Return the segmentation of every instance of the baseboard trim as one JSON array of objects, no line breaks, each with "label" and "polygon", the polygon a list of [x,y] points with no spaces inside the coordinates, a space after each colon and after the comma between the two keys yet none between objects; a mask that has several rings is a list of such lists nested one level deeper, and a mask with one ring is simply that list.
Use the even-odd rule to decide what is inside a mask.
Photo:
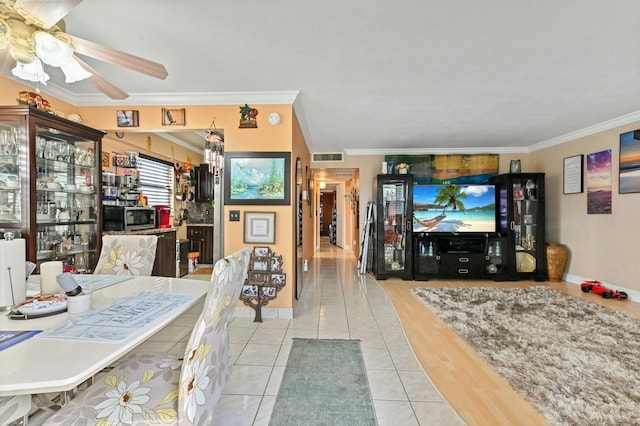
[{"label": "baseboard trim", "polygon": [[[631,301],[636,301],[640,300],[640,291],[618,286],[617,285],[601,281],[602,285],[613,290],[622,291],[627,293]],[[585,281],[593,280],[595,278],[587,277],[583,277],[578,275],[570,274],[566,274],[565,281],[569,283],[578,285]]]},{"label": "baseboard trim", "polygon": [[[293,308],[278,308],[262,307],[261,314],[263,319],[293,319]],[[255,318],[255,312],[253,308],[247,307],[236,307],[234,311],[234,317],[243,318]]]}]

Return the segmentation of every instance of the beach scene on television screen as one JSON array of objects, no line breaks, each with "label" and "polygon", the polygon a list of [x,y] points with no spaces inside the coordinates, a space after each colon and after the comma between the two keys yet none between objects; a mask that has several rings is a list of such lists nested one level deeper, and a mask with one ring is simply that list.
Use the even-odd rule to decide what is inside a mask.
[{"label": "beach scene on television screen", "polygon": [[413,232],[419,232],[486,233],[495,232],[495,215],[496,211],[495,200],[495,187],[491,185],[414,185],[413,194]]}]

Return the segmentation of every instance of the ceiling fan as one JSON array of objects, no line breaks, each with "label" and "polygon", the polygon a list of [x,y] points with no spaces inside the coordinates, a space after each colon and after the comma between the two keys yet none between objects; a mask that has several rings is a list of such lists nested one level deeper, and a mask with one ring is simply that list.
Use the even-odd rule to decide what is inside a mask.
[{"label": "ceiling fan", "polygon": [[63,18],[83,0],[0,0],[0,74],[5,75],[12,74],[22,79],[46,84],[49,77],[45,72],[42,63],[59,68],[64,72],[67,83],[78,81],[89,77],[102,92],[112,99],[125,99],[129,95],[111,83],[102,75],[81,59],[76,54],[84,55],[160,79],[165,79],[168,73],[163,65],[86,40],[67,34]]}]

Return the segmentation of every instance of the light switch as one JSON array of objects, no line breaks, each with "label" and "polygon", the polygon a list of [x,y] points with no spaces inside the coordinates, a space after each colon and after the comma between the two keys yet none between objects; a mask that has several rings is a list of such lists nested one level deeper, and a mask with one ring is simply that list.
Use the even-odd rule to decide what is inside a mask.
[{"label": "light switch", "polygon": [[230,210],[229,213],[229,221],[233,222],[234,221],[240,221],[240,211],[238,210]]}]

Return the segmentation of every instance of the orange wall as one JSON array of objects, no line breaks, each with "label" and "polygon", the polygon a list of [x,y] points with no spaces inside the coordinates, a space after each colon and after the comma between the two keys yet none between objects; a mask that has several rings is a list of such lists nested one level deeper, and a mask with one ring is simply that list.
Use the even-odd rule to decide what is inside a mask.
[{"label": "orange wall", "polygon": [[[196,106],[164,105],[165,108],[185,108],[186,126],[162,126],[162,106],[113,106],[78,107],[68,104],[42,93],[43,97],[49,101],[53,110],[59,110],[65,114],[74,113],[80,114],[84,125],[109,132],[104,141],[103,150],[116,152],[137,149],[166,160],[184,162],[189,156],[195,164],[199,164],[201,157],[177,145],[152,138],[152,149],[147,151],[146,136],[135,135],[140,132],[190,130],[207,130],[215,117],[215,127],[225,131],[225,152],[254,152],[259,151],[274,152],[279,151],[292,152],[291,177],[295,176],[295,160],[299,155],[309,165],[309,154],[291,105],[250,105],[259,111],[257,128],[239,128],[240,105]],[[224,227],[225,255],[247,246],[243,241],[243,212],[248,211],[276,211],[276,243],[271,246],[272,251],[284,257],[283,271],[287,276],[287,282],[295,278],[295,231],[293,206],[224,206]],[[20,91],[32,89],[0,76],[0,104],[15,105]],[[117,109],[130,109],[139,111],[139,128],[117,128],[116,113]],[[294,299],[293,285],[286,285],[269,307],[292,307]],[[275,126],[269,124],[267,117],[272,111],[281,115],[281,123]],[[229,210],[240,210],[241,222],[227,222]],[[311,225],[305,227],[306,240],[312,239]],[[115,131],[126,133],[122,140],[115,137]],[[291,193],[295,195],[295,180],[291,179]],[[295,142],[293,134],[294,126],[296,130]]]}]

